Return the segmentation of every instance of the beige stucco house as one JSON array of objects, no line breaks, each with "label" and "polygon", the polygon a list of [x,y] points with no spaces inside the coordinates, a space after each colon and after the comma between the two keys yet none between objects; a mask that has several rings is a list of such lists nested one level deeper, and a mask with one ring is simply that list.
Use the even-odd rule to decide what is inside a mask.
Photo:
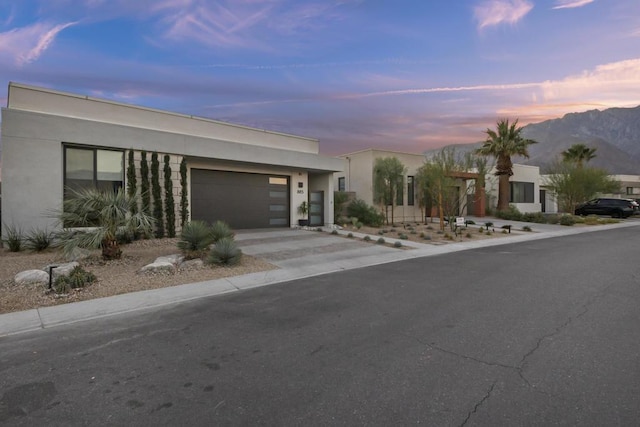
[{"label": "beige stucco house", "polygon": [[102,188],[126,187],[127,153],[133,149],[137,170],[137,178],[140,183],[139,161],[143,150],[149,162],[151,153],[158,152],[160,159],[169,154],[174,198],[178,205],[180,191],[179,164],[186,158],[190,218],[208,221],[225,220],[235,229],[248,228],[294,227],[300,217],[296,208],[304,201],[310,202],[311,211],[309,217],[313,225],[324,225],[333,223],[333,173],[343,171],[346,165],[345,160],[319,155],[319,140],[196,117],[15,83],[9,83],[7,107],[2,109],[2,223],[26,230],[34,228],[54,228],[55,222],[50,210],[60,208],[67,187],[96,186]]},{"label": "beige stucco house", "polygon": [[[403,192],[394,211],[394,216],[397,221],[417,221],[424,217],[425,213],[420,207],[416,196],[415,177],[419,168],[424,164],[425,158],[424,154],[406,153],[388,150],[369,149],[340,155],[347,163],[344,171],[335,173],[334,178],[334,186],[337,191],[355,192],[355,197],[363,200],[369,204],[374,205],[373,181],[373,171],[376,158],[395,157],[407,168],[404,179]],[[544,212],[544,207],[555,208],[551,196],[541,189],[539,167],[516,164],[513,167],[514,175],[510,177],[511,189],[511,198],[510,203],[521,212]],[[477,197],[468,189],[474,182],[474,172],[469,170],[469,174],[460,174],[458,190],[460,194],[460,202],[458,215],[483,215],[482,209],[477,209],[478,203],[473,199]],[[487,208],[496,209],[498,195],[498,178],[494,175],[492,170],[486,177],[485,185]]]}]

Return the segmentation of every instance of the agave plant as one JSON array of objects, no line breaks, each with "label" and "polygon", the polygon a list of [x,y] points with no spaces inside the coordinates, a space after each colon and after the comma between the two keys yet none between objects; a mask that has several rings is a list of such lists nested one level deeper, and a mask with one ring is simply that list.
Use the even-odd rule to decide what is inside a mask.
[{"label": "agave plant", "polygon": [[207,259],[207,263],[218,265],[235,265],[239,263],[242,256],[242,252],[232,238],[226,237],[217,241],[211,250]]},{"label": "agave plant", "polygon": [[234,235],[235,235],[232,231],[229,225],[223,221],[217,220],[211,227],[211,235],[213,239],[213,242],[217,242],[222,239],[226,238],[233,239]]},{"label": "agave plant", "polygon": [[211,229],[207,223],[203,221],[196,220],[186,223],[183,227],[181,233],[181,239],[177,244],[178,248],[189,258],[198,258],[208,247],[213,241]]},{"label": "agave plant", "polygon": [[129,197],[124,190],[106,191],[90,188],[91,189],[70,190],[70,197],[64,201],[62,211],[57,212],[58,219],[63,228],[56,236],[66,255],[71,253],[77,247],[92,249],[101,248],[103,260],[120,259],[122,253],[118,240],[118,236],[125,232],[148,235],[152,229],[154,218],[143,212],[132,214],[132,206],[135,202],[135,197]]}]

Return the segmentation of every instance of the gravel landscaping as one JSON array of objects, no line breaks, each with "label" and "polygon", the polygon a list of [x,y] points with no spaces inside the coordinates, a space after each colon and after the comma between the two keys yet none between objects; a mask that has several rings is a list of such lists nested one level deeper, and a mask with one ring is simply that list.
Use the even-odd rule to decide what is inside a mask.
[{"label": "gravel landscaping", "polygon": [[68,295],[57,295],[53,292],[48,292],[47,287],[39,284],[23,285],[16,285],[13,280],[14,276],[21,271],[33,269],[42,269],[48,265],[64,262],[59,251],[49,251],[38,253],[24,251],[15,253],[0,248],[0,313],[5,313],[97,298],[132,292],[211,280],[278,268],[267,262],[244,254],[241,263],[230,267],[216,267],[206,266],[181,269],[171,272],[139,273],[140,269],[160,256],[179,253],[176,244],[178,239],[156,239],[138,241],[124,246],[122,259],[108,262],[102,261],[99,250],[92,252],[89,258],[79,261],[81,267],[95,274],[98,280],[83,289],[73,290]]}]

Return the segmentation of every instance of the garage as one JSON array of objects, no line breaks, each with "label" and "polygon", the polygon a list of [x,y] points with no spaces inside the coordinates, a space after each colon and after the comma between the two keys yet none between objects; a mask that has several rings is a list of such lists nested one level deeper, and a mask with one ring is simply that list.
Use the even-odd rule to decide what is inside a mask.
[{"label": "garage", "polygon": [[290,194],[289,177],[284,176],[199,169],[191,169],[191,220],[202,220],[212,224],[218,220],[226,221],[233,229],[267,228],[278,227],[290,227],[290,210],[289,206]]}]

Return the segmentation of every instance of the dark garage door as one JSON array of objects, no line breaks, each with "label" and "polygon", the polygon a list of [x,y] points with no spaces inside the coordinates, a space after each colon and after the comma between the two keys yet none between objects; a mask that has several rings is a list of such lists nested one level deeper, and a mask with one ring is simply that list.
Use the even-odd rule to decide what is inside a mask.
[{"label": "dark garage door", "polygon": [[288,177],[258,174],[196,169],[191,169],[191,216],[193,220],[203,220],[210,223],[220,220],[227,222],[233,229],[288,227],[290,223],[289,216],[289,182]]}]

